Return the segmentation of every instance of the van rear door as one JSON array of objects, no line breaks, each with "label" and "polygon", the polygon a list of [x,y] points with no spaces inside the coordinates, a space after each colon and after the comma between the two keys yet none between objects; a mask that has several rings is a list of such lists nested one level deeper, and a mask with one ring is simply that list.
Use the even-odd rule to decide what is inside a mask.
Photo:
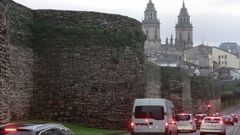
[{"label": "van rear door", "polygon": [[165,132],[165,128],[164,113],[164,107],[162,106],[156,105],[153,105],[149,106],[136,106],[135,109],[134,117],[136,121],[135,125],[136,125],[135,133],[136,132],[147,132],[154,133],[161,132]]}]

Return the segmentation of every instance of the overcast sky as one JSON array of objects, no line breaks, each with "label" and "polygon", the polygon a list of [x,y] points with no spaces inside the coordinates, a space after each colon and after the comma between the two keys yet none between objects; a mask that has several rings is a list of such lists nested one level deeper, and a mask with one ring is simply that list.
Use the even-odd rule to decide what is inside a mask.
[{"label": "overcast sky", "polygon": [[[193,31],[194,41],[194,45],[199,45],[203,40],[205,44],[217,46],[223,42],[235,42],[240,43],[240,0],[185,0],[185,4],[191,16],[191,21],[194,27]],[[149,0],[13,0],[19,3],[33,9],[60,9],[65,10],[88,11],[94,11],[108,13],[119,14],[131,17],[141,21],[144,16],[144,11]],[[175,25],[177,21],[177,15],[178,15],[183,2],[182,0],[152,0],[158,13],[158,17],[161,23],[161,38],[164,42],[166,37],[170,37],[171,33],[175,36]]]}]

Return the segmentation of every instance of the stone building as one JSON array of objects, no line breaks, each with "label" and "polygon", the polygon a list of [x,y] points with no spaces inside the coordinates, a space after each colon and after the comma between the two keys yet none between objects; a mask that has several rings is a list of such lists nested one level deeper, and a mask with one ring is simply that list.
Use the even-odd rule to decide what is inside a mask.
[{"label": "stone building", "polygon": [[148,4],[144,13],[144,19],[142,22],[142,29],[147,38],[146,42],[145,43],[145,54],[153,59],[157,59],[174,58],[179,60],[183,59],[184,54],[184,50],[191,48],[193,45],[193,32],[192,34],[193,27],[190,21],[190,16],[186,7],[184,1],[182,7],[178,16],[178,22],[175,27],[175,34],[176,32],[175,39],[174,39],[172,34],[170,38],[166,38],[165,43],[161,43],[160,30],[160,22],[158,18],[157,17],[157,12],[154,5],[152,1],[150,0]]},{"label": "stone building", "polygon": [[212,46],[200,45],[186,50],[185,53],[184,60],[194,64],[199,65],[199,70],[201,75],[211,75],[211,74],[214,70],[222,67],[239,69],[240,68],[239,63],[239,58],[231,53],[228,52],[219,48]]}]

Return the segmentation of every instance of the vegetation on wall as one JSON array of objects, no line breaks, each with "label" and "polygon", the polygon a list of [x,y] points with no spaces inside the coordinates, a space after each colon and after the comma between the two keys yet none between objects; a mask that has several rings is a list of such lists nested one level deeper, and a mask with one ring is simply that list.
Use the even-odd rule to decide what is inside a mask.
[{"label": "vegetation on wall", "polygon": [[[144,58],[143,53],[143,49],[145,37],[141,30],[142,29],[135,29],[131,30],[127,29],[112,29],[116,24],[108,26],[107,27],[101,24],[96,24],[93,19],[86,22],[80,23],[76,25],[72,24],[68,24],[72,16],[67,16],[68,20],[61,20],[57,26],[55,21],[53,24],[52,20],[46,20],[46,18],[43,20],[39,19],[40,14],[35,14],[34,21],[31,26],[30,25],[33,34],[33,38],[32,40],[33,44],[31,46],[35,51],[39,53],[45,48],[60,48],[71,47],[73,48],[79,46],[91,47],[98,46],[106,47],[115,48],[120,51],[125,50],[120,48],[128,47],[135,53],[136,53],[140,61],[143,63]],[[118,59],[122,53],[118,53],[113,55],[114,62],[117,63]],[[86,14],[80,14],[83,16]],[[95,17],[98,14],[96,13]],[[59,20],[54,20],[57,21]],[[120,25],[122,24],[117,24]]]},{"label": "vegetation on wall", "polygon": [[236,81],[231,82],[233,83],[229,82],[231,83],[227,82],[229,83],[223,83],[221,97],[222,102],[222,106],[223,108],[234,105],[240,103],[240,98],[239,100],[240,94],[240,82]]}]

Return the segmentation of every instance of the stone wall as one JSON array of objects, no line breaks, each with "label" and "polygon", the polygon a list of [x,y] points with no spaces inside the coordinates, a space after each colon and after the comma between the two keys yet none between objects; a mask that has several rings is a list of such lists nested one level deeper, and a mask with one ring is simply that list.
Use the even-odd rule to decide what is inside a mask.
[{"label": "stone wall", "polygon": [[191,112],[192,110],[191,105],[192,97],[191,99],[191,94],[192,93],[188,92],[191,87],[190,86],[190,79],[187,75],[182,69],[178,68],[166,67],[162,67],[161,70],[161,94],[162,96],[160,97],[165,98],[171,100],[175,106],[176,111],[177,113],[186,112]]},{"label": "stone wall", "polygon": [[32,98],[33,87],[32,72],[33,58],[33,54],[31,49],[27,47],[31,41],[31,31],[29,27],[31,23],[32,14],[31,10],[13,2],[9,1],[2,0],[0,3],[1,9],[0,13],[2,18],[0,19],[2,22],[2,31],[4,34],[3,39],[0,40],[5,44],[1,44],[0,47],[4,48],[1,53],[2,56],[1,59],[5,59],[1,65],[5,67],[5,69],[1,71],[2,75],[4,72],[5,76],[1,76],[1,80],[6,80],[5,84],[2,90],[4,98],[1,102],[5,104],[7,108],[1,107],[1,112],[3,112],[5,117],[0,122],[5,122],[10,120],[25,119],[29,118],[29,112],[31,104]]},{"label": "stone wall", "polygon": [[124,16],[87,12],[60,11],[46,10],[33,11],[9,0],[1,0],[0,5],[0,46],[1,56],[0,60],[1,64],[0,68],[1,72],[0,99],[0,120],[4,123],[10,120],[33,119],[49,119],[54,120],[67,121],[90,127],[113,128],[122,128],[126,127],[131,116],[132,105],[135,98],[139,98],[144,96],[143,76],[143,67],[144,59],[143,46],[145,38],[141,30],[141,26],[140,22]]},{"label": "stone wall", "polygon": [[214,82],[212,78],[208,77],[193,77],[191,81],[191,89],[193,101],[193,107],[194,113],[205,113],[209,111],[207,107],[208,104],[212,105],[211,106],[211,112],[219,112],[221,108],[221,103],[220,99],[221,91],[216,83],[217,82]]},{"label": "stone wall", "polygon": [[195,114],[196,113],[206,113],[209,111],[207,107],[208,104],[212,105],[211,106],[210,112],[219,112],[221,108],[221,102],[220,98],[221,92],[221,86],[212,79],[213,78],[207,77],[191,77],[187,75],[185,71],[179,68],[162,67],[161,70],[161,97],[164,98],[171,100],[174,103],[177,113],[183,112],[187,112]]},{"label": "stone wall", "polygon": [[138,97],[143,97],[144,90],[143,85],[143,50],[144,36],[141,30],[141,24],[135,20],[126,17],[114,15],[90,12],[52,11],[44,11],[34,11],[34,23],[32,27],[34,34],[33,43],[31,47],[36,52],[38,57],[34,64],[34,93],[33,97],[34,101],[32,111],[32,118],[37,119],[47,119],[74,122],[85,126],[105,128],[122,128],[127,127],[131,116],[133,100]]},{"label": "stone wall", "polygon": [[6,22],[6,10],[5,8],[6,4],[4,1],[0,1],[0,102],[0,123],[4,123],[10,120],[9,108],[8,101],[8,96],[7,91],[8,93],[8,87],[7,83],[9,79],[9,73],[8,75],[9,69],[8,71],[9,63],[9,53],[7,37]]},{"label": "stone wall", "polygon": [[144,72],[145,88],[145,92],[144,97],[149,98],[161,98],[161,70],[160,66],[157,65],[149,61],[146,61],[145,65],[144,66]]}]

